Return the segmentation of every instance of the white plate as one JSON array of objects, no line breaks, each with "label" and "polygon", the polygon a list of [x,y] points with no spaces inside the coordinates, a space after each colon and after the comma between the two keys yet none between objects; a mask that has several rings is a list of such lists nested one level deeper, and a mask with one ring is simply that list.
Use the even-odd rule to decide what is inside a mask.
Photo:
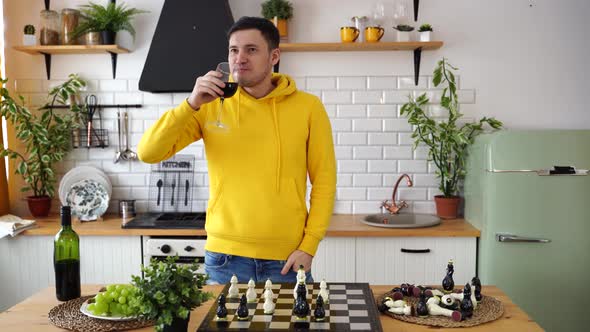
[{"label": "white plate", "polygon": [[138,317],[134,316],[119,317],[115,316],[106,316],[96,315],[87,310],[87,308],[89,304],[87,299],[82,305],[80,309],[81,312],[86,315],[93,318],[106,320],[117,321],[128,321],[138,319]]},{"label": "white plate", "polygon": [[71,187],[66,197],[66,205],[70,205],[72,215],[76,216],[82,221],[96,220],[107,211],[109,202],[109,195],[105,187],[97,181],[88,179],[74,183]]},{"label": "white plate", "polygon": [[60,183],[58,192],[61,204],[66,206],[66,197],[71,188],[71,186],[75,183],[85,179],[91,179],[97,181],[103,185],[106,189],[109,195],[112,196],[112,185],[107,175],[101,170],[97,168],[90,166],[80,166],[72,169],[67,173],[63,177]]}]

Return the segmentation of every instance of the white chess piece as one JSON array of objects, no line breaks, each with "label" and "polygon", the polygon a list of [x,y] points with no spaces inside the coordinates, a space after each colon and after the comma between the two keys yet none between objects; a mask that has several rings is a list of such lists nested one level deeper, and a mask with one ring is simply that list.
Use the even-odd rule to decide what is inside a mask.
[{"label": "white chess piece", "polygon": [[323,279],[320,283],[320,290],[318,294],[319,295],[321,295],[323,299],[325,304],[328,304],[329,302],[329,293],[327,288],[327,284],[325,281],[325,279]]},{"label": "white chess piece", "polygon": [[402,307],[391,307],[387,310],[390,312],[395,313],[393,314],[398,314],[410,316],[412,312],[412,308],[410,305],[406,305]]},{"label": "white chess piece", "polygon": [[263,306],[264,314],[274,314],[275,304],[273,301],[273,294],[271,289],[269,288],[264,291],[264,298],[265,300]]},{"label": "white chess piece", "polygon": [[227,298],[238,298],[239,296],[239,290],[237,285],[238,281],[238,280],[235,274],[231,277],[230,282],[231,284],[229,288]]},{"label": "white chess piece", "polygon": [[401,300],[397,300],[395,301],[390,298],[388,300],[383,303],[389,308],[404,308],[407,304],[405,301]]},{"label": "white chess piece", "polygon": [[[451,293],[447,295],[449,295],[454,299],[460,302],[461,301],[463,300],[464,296],[464,294],[462,293]],[[474,292],[472,292],[471,296],[471,300],[473,304],[473,309],[475,310],[477,307],[477,300],[476,300]]]},{"label": "white chess piece", "polygon": [[274,297],[274,294],[272,290],[272,283],[270,279],[266,279],[268,280],[265,283],[265,287],[264,285],[265,291],[270,291],[270,292]]},{"label": "white chess piece", "polygon": [[451,318],[455,321],[460,321],[462,316],[460,312],[459,311],[455,311],[440,307],[437,303],[432,302],[428,301],[430,302],[427,305],[429,314],[435,316],[437,315],[442,316],[450,317]]},{"label": "white chess piece", "polygon": [[247,302],[249,303],[253,303],[257,301],[257,297],[255,289],[255,282],[251,278],[249,282],[248,284],[248,288],[246,294]]}]

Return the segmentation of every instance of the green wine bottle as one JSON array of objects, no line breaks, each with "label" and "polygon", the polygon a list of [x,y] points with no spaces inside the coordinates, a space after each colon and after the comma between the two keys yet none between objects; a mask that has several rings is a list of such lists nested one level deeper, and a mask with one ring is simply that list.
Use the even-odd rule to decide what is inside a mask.
[{"label": "green wine bottle", "polygon": [[80,280],[80,265],[79,242],[79,237],[72,228],[71,223],[71,211],[69,206],[61,206],[61,229],[56,235],[54,241],[54,265],[55,273],[56,295],[57,299],[61,301],[66,301],[80,297],[81,293]]}]

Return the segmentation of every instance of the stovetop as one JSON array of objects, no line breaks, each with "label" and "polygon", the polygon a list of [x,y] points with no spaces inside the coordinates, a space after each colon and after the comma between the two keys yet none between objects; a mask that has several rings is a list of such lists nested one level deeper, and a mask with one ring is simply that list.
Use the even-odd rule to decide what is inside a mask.
[{"label": "stovetop", "polygon": [[133,219],[122,226],[122,228],[138,228],[161,229],[204,229],[206,216],[206,212],[186,213],[177,212],[179,213],[151,213],[139,214]]}]

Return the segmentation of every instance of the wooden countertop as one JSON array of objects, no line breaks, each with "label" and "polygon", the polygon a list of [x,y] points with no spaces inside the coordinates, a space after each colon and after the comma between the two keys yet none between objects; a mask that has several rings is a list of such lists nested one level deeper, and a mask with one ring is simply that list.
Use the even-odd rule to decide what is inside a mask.
[{"label": "wooden countertop", "polygon": [[[52,331],[65,331],[51,324],[48,319],[48,313],[51,308],[59,304],[55,296],[55,289],[51,287],[43,290],[4,312],[0,314],[0,331],[9,332],[33,331],[37,332]],[[482,293],[492,296],[504,303],[504,315],[497,320],[470,328],[461,328],[461,331],[478,331],[482,332],[489,331],[513,331],[517,332],[524,331],[543,331],[539,325],[533,321],[500,290],[493,286],[483,286]],[[382,314],[380,318],[384,331],[417,332],[423,332],[432,331],[432,327],[403,322]],[[210,300],[192,311],[188,331],[195,331],[198,327],[214,301]],[[84,285],[81,290],[83,295],[95,294],[101,286],[97,285]],[[379,286],[371,286],[376,299],[394,286]],[[217,295],[221,290],[223,286],[206,286],[205,290],[210,291]],[[438,331],[456,332],[458,329],[442,328],[435,328]],[[148,327],[135,331],[154,331],[153,327]]]},{"label": "wooden countertop", "polygon": [[[480,231],[463,219],[443,220],[441,224],[432,227],[408,229],[382,228],[369,226],[359,221],[365,215],[334,215],[327,231],[326,237],[480,237]],[[79,235],[102,236],[118,236],[163,235],[179,236],[186,235],[195,236],[206,235],[205,230],[187,229],[121,229],[123,220],[117,216],[108,215],[101,221],[79,223],[77,220],[73,221],[73,228]],[[21,233],[25,235],[55,235],[60,227],[59,216],[55,215],[47,218],[37,218],[38,228],[31,229]]]}]

